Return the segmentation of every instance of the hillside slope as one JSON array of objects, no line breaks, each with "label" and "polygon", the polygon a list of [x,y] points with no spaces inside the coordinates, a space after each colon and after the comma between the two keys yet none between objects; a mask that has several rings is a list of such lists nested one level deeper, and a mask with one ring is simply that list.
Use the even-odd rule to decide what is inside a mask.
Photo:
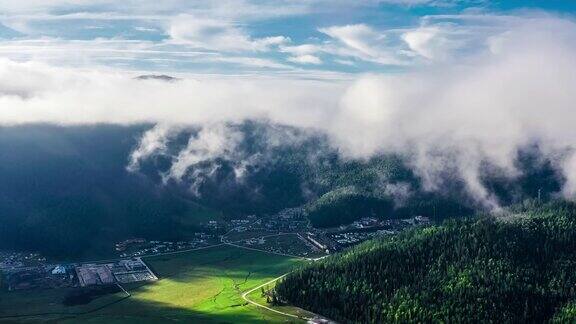
[{"label": "hillside slope", "polygon": [[555,318],[563,321],[573,319],[576,277],[576,204],[557,202],[539,207],[529,203],[516,207],[504,216],[486,216],[469,220],[449,221],[440,226],[415,230],[395,237],[368,242],[344,253],[301,268],[289,275],[277,286],[276,291],[280,298],[292,304],[343,322],[374,323],[395,322],[543,322]]},{"label": "hillside slope", "polygon": [[0,128],[0,249],[29,250],[60,258],[101,258],[112,252],[114,242],[131,237],[141,237],[179,240],[196,229],[190,219],[202,219],[215,212],[191,201],[186,197],[170,188],[159,186],[143,176],[127,173],[126,166],[130,152],[137,143],[138,137],[150,126],[142,125],[128,127],[99,125],[95,126],[63,127],[47,125],[26,125]]}]

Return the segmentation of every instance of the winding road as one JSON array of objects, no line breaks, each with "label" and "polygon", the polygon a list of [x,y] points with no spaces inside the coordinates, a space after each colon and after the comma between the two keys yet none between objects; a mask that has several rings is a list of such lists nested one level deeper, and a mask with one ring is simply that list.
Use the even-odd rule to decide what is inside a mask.
[{"label": "winding road", "polygon": [[248,298],[248,295],[257,290],[265,286],[275,282],[289,274],[287,273],[260,285],[242,294],[242,298],[247,302],[258,307],[268,310],[272,312],[280,314],[286,316],[300,319],[305,320],[310,320],[311,318],[297,316],[297,315],[286,313],[255,302]]}]

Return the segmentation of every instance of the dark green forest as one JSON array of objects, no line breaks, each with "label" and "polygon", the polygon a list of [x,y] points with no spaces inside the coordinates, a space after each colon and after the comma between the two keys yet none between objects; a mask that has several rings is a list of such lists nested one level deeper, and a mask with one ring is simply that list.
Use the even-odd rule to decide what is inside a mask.
[{"label": "dark green forest", "polygon": [[191,201],[184,195],[170,188],[158,186],[147,177],[127,173],[125,168],[129,153],[136,144],[141,133],[151,126],[139,126],[127,127],[99,125],[87,127],[61,127],[49,125],[29,125],[0,128],[0,249],[7,249],[37,251],[49,256],[62,258],[103,257],[110,252],[115,241],[133,237],[148,237],[180,239],[196,228],[191,222],[183,222],[182,219],[199,217],[211,211]]},{"label": "dark green forest", "polygon": [[279,283],[275,289],[276,299],[296,305],[344,323],[435,322],[461,323],[474,322],[499,323],[524,323],[554,321],[571,323],[576,319],[576,204],[558,201],[540,205],[533,201],[528,201],[496,215],[483,215],[466,219],[448,220],[441,225],[413,230],[399,235],[367,242],[340,254],[298,268]]}]

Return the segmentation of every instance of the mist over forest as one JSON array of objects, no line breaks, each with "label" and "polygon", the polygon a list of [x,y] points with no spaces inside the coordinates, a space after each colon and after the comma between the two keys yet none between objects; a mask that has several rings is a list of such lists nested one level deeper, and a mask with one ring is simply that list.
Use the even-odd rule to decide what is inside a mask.
[{"label": "mist over forest", "polygon": [[[185,221],[209,210],[216,211],[228,218],[250,215],[271,215],[285,208],[305,206],[313,225],[324,227],[346,224],[366,216],[388,219],[419,215],[442,219],[452,216],[466,216],[478,210],[491,210],[467,194],[465,181],[446,171],[443,188],[429,191],[410,163],[410,156],[383,154],[365,159],[349,159],[330,146],[326,136],[309,130],[253,121],[211,128],[185,128],[169,136],[162,149],[146,156],[140,153],[147,134],[159,131],[152,125],[124,126],[101,125],[65,127],[42,124],[1,127],[0,151],[11,154],[0,154],[2,228],[1,243],[5,248],[23,248],[61,257],[67,257],[103,253],[110,247],[94,242],[108,242],[131,236],[153,239],[182,239],[196,226]],[[565,181],[553,164],[545,159],[537,146],[530,146],[519,152],[517,166],[522,175],[512,180],[492,171],[494,166],[486,163],[482,181],[502,206],[538,198],[545,200],[559,196]],[[235,140],[218,141],[222,130],[236,135]]]}]

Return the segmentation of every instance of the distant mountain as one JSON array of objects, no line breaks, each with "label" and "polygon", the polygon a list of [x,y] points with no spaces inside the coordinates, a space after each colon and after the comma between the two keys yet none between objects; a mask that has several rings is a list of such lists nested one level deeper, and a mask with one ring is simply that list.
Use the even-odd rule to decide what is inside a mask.
[{"label": "distant mountain", "polygon": [[141,75],[136,77],[135,79],[140,80],[156,80],[170,82],[175,82],[181,80],[181,79],[174,77],[166,75],[157,75],[151,74],[149,75]]},{"label": "distant mountain", "polygon": [[344,323],[432,323],[436,322],[469,323],[540,323],[552,320],[564,323],[576,321],[576,271],[576,204],[557,201],[540,207],[535,202],[528,202],[500,215],[445,222],[439,226],[414,230],[397,236],[370,241],[342,253],[297,269],[276,286],[276,298]]}]

